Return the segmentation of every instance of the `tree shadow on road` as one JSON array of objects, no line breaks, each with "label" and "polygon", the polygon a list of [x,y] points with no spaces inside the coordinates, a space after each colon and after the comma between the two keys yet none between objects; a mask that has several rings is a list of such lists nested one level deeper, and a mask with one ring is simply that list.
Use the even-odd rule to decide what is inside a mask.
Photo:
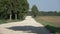
[{"label": "tree shadow on road", "polygon": [[29,33],[41,34],[50,34],[50,32],[48,32],[46,28],[42,27],[38,27],[30,26],[14,26],[12,27],[6,28],[14,31],[21,31]]}]

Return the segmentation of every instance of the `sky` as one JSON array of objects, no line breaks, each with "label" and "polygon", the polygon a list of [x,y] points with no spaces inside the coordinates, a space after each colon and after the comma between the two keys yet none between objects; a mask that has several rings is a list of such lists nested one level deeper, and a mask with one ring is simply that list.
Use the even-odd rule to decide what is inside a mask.
[{"label": "sky", "polygon": [[29,4],[30,10],[34,4],[35,5],[37,6],[39,11],[60,11],[60,0],[27,0]]}]

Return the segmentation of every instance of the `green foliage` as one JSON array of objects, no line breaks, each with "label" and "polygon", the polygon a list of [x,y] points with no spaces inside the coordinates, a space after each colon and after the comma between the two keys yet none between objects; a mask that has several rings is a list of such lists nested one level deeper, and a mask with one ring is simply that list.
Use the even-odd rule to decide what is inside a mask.
[{"label": "green foliage", "polygon": [[18,17],[15,19],[19,19],[19,18],[23,19],[23,18],[27,12],[29,8],[29,4],[28,4],[27,0],[0,0],[0,18],[2,18],[7,19],[5,18],[9,19],[11,14],[11,19],[15,18],[14,19],[16,18],[14,17]]},{"label": "green foliage", "polygon": [[44,11],[40,11],[39,14],[41,16],[60,16],[60,12],[54,11],[47,11],[49,12]]},{"label": "green foliage", "polygon": [[32,8],[32,13],[33,17],[36,17],[38,14],[38,9],[36,5],[35,4]]},{"label": "green foliage", "polygon": [[0,24],[7,23],[7,20],[0,20]]}]

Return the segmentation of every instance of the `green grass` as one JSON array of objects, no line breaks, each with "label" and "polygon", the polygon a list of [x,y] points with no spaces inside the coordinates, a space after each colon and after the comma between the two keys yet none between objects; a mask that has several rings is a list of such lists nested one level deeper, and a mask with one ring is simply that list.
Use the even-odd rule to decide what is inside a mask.
[{"label": "green grass", "polygon": [[13,22],[24,21],[22,20],[10,20],[12,21],[8,20],[10,19],[6,20],[2,19],[4,20],[0,20],[0,24],[12,23]]},{"label": "green grass", "polygon": [[8,23],[7,22],[7,20],[0,20],[0,24]]},{"label": "green grass", "polygon": [[[44,25],[51,33],[56,34],[60,34],[60,27],[56,27],[56,25],[50,22],[45,21],[40,19],[35,18],[36,21]],[[55,16],[55,18],[56,18],[56,17]]]}]

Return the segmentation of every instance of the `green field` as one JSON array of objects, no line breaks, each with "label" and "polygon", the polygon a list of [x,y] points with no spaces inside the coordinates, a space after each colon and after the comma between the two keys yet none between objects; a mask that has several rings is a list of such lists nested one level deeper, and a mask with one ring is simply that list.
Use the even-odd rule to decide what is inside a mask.
[{"label": "green field", "polygon": [[34,18],[36,19],[35,20],[40,23],[44,25],[51,33],[56,34],[60,34],[60,16],[38,16]]}]

